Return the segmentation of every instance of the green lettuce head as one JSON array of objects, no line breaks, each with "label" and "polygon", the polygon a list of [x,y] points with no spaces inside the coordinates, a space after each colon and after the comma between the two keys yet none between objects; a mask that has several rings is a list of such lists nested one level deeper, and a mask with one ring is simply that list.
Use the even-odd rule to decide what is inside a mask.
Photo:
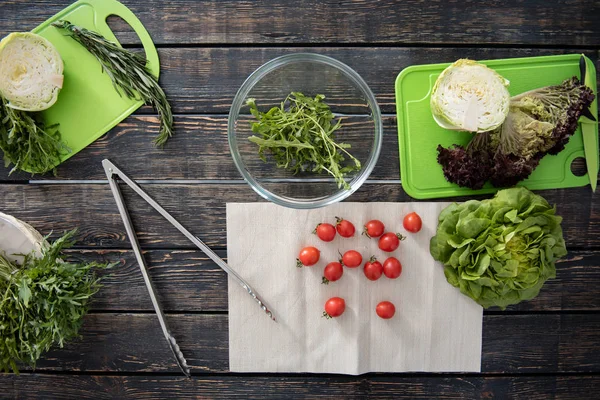
[{"label": "green lettuce head", "polygon": [[494,198],[481,201],[472,200],[461,204],[453,203],[440,213],[436,235],[430,240],[430,252],[434,259],[444,264],[444,272],[448,282],[486,308],[496,306],[504,309],[510,305],[535,298],[546,280],[556,276],[555,261],[567,254],[561,226],[562,217],[555,215],[555,208],[551,207],[545,199],[524,188],[512,188],[499,191]]}]

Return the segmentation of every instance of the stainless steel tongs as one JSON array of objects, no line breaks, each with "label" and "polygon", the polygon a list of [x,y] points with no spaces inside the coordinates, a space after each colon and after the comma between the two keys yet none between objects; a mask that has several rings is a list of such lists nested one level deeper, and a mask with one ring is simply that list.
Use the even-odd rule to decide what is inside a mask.
[{"label": "stainless steel tongs", "polygon": [[186,376],[190,378],[190,371],[185,359],[169,329],[160,305],[157,299],[139,243],[117,182],[117,178],[123,181],[183,234],[227,273],[248,292],[266,314],[275,322],[274,315],[252,288],[228,265],[204,243],[190,232],[153,199],[133,180],[125,174],[108,159],[104,159],[102,163],[112,192],[127,233],[140,268],[163,333],[181,369]]}]

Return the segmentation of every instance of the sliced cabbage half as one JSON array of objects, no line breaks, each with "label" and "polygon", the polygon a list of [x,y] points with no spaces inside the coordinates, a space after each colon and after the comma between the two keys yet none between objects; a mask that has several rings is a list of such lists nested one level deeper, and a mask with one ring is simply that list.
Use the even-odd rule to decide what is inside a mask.
[{"label": "sliced cabbage half", "polygon": [[0,41],[0,95],[9,101],[8,105],[13,108],[26,111],[40,111],[51,107],[56,101],[63,84],[63,62],[56,48],[46,39],[34,33],[26,32],[22,33],[12,33]]},{"label": "sliced cabbage half", "polygon": [[509,81],[493,70],[472,60],[462,59],[452,64],[443,71],[435,82],[432,92],[430,101],[432,113],[435,120],[441,127],[448,129],[475,132],[483,132],[492,130],[500,126],[504,121],[509,111],[509,104],[510,96],[508,90]]}]

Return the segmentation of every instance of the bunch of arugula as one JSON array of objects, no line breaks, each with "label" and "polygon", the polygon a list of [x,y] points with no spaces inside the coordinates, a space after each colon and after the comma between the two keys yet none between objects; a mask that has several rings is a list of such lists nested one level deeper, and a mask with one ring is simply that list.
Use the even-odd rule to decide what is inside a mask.
[{"label": "bunch of arugula", "polygon": [[14,163],[11,173],[17,170],[25,170],[34,174],[47,172],[54,169],[61,162],[61,156],[71,151],[61,142],[57,124],[48,126],[40,118],[38,114],[17,110],[10,107],[4,98],[0,97],[0,148],[3,153],[5,168]]},{"label": "bunch of arugula", "polygon": [[[345,143],[339,143],[334,140],[333,135],[341,126],[341,121],[334,122],[334,115],[331,111],[329,106],[324,102],[325,96],[320,94],[312,98],[297,92],[292,92],[279,107],[274,107],[266,112],[259,111],[254,98],[247,99],[251,114],[259,121],[252,123],[252,132],[260,136],[252,136],[248,139],[259,146],[259,157],[266,163],[265,151],[269,151],[275,160],[277,167],[286,169],[295,174],[308,171],[319,173],[325,171],[334,177],[338,187],[351,188],[344,178],[351,171],[361,170],[361,162],[347,151],[351,146]],[[351,164],[342,166],[347,157],[351,160]]]},{"label": "bunch of arugula", "polygon": [[57,343],[61,348],[67,340],[76,337],[84,316],[87,312],[91,297],[100,289],[99,278],[95,276],[94,268],[109,268],[113,264],[87,263],[71,263],[62,261],[62,250],[72,246],[75,231],[70,231],[53,243],[43,245],[41,258],[31,254],[25,256],[21,266],[0,255],[0,368],[6,371],[12,370],[18,374],[17,363],[25,363],[34,367],[41,355]]}]

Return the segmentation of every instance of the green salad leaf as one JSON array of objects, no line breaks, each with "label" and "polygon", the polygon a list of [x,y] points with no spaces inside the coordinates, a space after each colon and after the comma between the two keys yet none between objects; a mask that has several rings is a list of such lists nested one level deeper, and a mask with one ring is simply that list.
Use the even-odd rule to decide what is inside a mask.
[{"label": "green salad leaf", "polygon": [[0,255],[0,368],[6,371],[12,370],[18,373],[18,363],[24,363],[34,367],[41,355],[55,345],[62,347],[67,340],[75,338],[86,314],[91,298],[100,288],[99,279],[93,271],[97,268],[108,268],[113,264],[63,262],[62,250],[71,246],[75,231],[70,231],[53,243],[43,245],[41,258],[32,254],[26,255],[21,266]]},{"label": "green salad leaf", "polygon": [[[258,146],[258,154],[263,161],[267,162],[265,151],[270,152],[278,168],[283,168],[290,171],[294,174],[307,171],[318,173],[326,172],[333,176],[339,187],[351,188],[344,178],[349,172],[361,170],[361,162],[349,153],[350,144],[338,142],[333,138],[333,134],[342,126],[340,121],[335,122],[333,113],[324,101],[325,95],[316,95],[313,99],[298,92],[293,92],[283,101],[279,107],[274,107],[266,112],[259,111],[254,98],[246,100],[250,111],[257,121],[252,123],[252,132],[256,134],[248,138]],[[344,163],[347,158],[352,163]]]},{"label": "green salad leaf", "polygon": [[524,188],[513,188],[499,191],[494,198],[482,201],[472,200],[462,203],[453,203],[440,213],[436,235],[430,240],[430,252],[434,259],[444,263],[444,272],[448,282],[486,308],[496,306],[504,310],[507,306],[536,297],[545,281],[556,276],[555,261],[567,254],[561,226],[562,217],[555,215],[555,208],[551,207],[544,198]]}]

